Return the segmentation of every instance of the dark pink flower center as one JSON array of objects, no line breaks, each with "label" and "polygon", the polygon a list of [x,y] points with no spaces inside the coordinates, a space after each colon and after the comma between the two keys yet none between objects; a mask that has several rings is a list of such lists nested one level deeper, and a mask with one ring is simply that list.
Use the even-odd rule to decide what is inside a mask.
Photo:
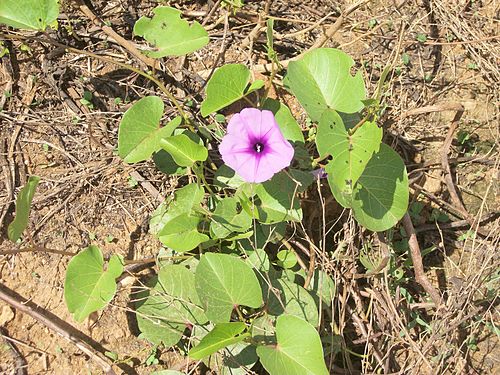
[{"label": "dark pink flower center", "polygon": [[253,147],[253,148],[255,152],[259,153],[263,152],[264,148],[264,144],[260,142],[256,142]]}]

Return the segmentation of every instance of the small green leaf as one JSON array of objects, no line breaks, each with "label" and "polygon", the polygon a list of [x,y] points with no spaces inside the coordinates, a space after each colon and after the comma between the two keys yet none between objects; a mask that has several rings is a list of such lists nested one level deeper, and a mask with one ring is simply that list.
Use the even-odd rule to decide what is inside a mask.
[{"label": "small green leaf", "polygon": [[287,220],[298,221],[302,221],[302,211],[300,207],[300,200],[296,197],[296,193],[299,192],[301,187],[284,172],[279,172],[270,180],[258,185],[256,189],[256,193],[260,199],[261,203],[258,207],[260,221],[263,223],[274,223]]},{"label": "small green leaf", "polygon": [[169,153],[162,149],[157,152],[153,154],[153,160],[157,169],[162,172],[169,176],[174,175],[182,175],[186,174],[186,167],[181,167],[177,165],[172,157]]},{"label": "small green leaf", "polygon": [[417,41],[419,41],[421,43],[425,43],[427,40],[427,35],[424,33],[417,33],[416,37]]},{"label": "small green leaf", "polygon": [[366,122],[351,135],[348,131],[352,128],[343,121],[341,117],[334,111],[325,111],[318,126],[318,134],[316,140],[316,145],[321,156],[331,155],[333,159],[328,164],[325,170],[328,174],[328,181],[332,191],[337,201],[344,207],[350,207],[351,203],[353,188],[361,175],[372,156],[379,149],[382,138],[383,132],[374,122]]},{"label": "small green leaf", "polygon": [[282,250],[277,253],[278,264],[280,267],[289,269],[294,267],[297,263],[297,257],[293,251],[287,250]]},{"label": "small green leaf", "polygon": [[195,248],[200,244],[210,239],[208,236],[198,231],[198,225],[202,219],[198,216],[185,213],[175,217],[175,219],[168,222],[159,233],[158,236],[161,242],[172,249],[179,252],[183,252],[191,250]]},{"label": "small green leaf", "polygon": [[409,65],[410,61],[410,57],[407,53],[403,53],[401,57],[402,61],[404,65]]},{"label": "small green leaf", "polygon": [[365,90],[363,78],[359,70],[354,77],[350,72],[354,62],[350,56],[340,50],[329,48],[319,48],[306,53],[300,60],[290,62],[284,82],[285,87],[295,95],[302,106],[313,121],[319,121],[324,111],[330,109],[340,112],[349,113],[355,113],[363,108],[362,100],[365,99]]},{"label": "small green leaf", "polygon": [[161,147],[170,154],[178,165],[184,167],[190,167],[197,161],[203,161],[207,159],[208,155],[208,151],[206,147],[197,143],[192,140],[185,134],[180,134],[159,140]]},{"label": "small green leaf", "polygon": [[162,116],[164,108],[163,101],[158,97],[154,96],[150,96],[141,99],[126,111],[120,123],[118,135],[118,155],[128,163],[135,163],[149,159],[153,153],[161,149],[160,140],[171,135],[175,128],[179,126],[182,120],[180,116],[176,117],[164,127],[159,127],[160,120]]},{"label": "small green leaf", "polygon": [[38,184],[41,178],[37,176],[30,176],[27,183],[21,190],[16,200],[16,215],[14,220],[9,224],[8,229],[8,236],[9,240],[13,242],[17,242],[26,228],[28,224],[29,216],[31,208],[31,203],[36,190]]},{"label": "small green leaf", "polygon": [[202,339],[198,345],[189,351],[188,356],[196,360],[202,359],[210,355],[227,346],[240,342],[250,335],[246,334],[240,334],[245,330],[246,326],[244,322],[231,322],[229,323],[222,323],[216,324],[214,328],[204,337]]},{"label": "small green leaf", "polygon": [[64,287],[64,297],[69,311],[73,314],[74,318],[77,322],[81,322],[91,313],[105,307],[112,299],[116,291],[116,284],[115,279],[119,277],[123,271],[123,261],[121,257],[115,254],[111,257],[106,269],[104,269],[104,262],[101,250],[95,246],[90,246],[72,258],[68,265]]},{"label": "small green leaf", "polygon": [[250,307],[257,308],[262,305],[262,292],[257,278],[252,269],[242,260],[236,257],[225,254],[206,253],[202,255],[196,270],[195,279],[196,289],[201,301],[204,306],[207,317],[214,322],[229,322],[233,309],[237,306],[242,305]]},{"label": "small green leaf", "polygon": [[241,99],[247,94],[245,91],[250,79],[250,70],[245,66],[241,64],[227,64],[217,69],[208,82],[206,89],[206,98],[201,105],[201,114],[205,117],[212,113],[221,109]]},{"label": "small green leaf", "polygon": [[143,51],[146,55],[156,58],[168,56],[181,56],[199,49],[205,46],[209,41],[208,32],[197,22],[193,22],[190,26],[187,21],[181,19],[181,12],[174,8],[161,6],[153,9],[154,15],[152,19],[143,16],[135,23],[133,33],[143,37],[156,47],[157,51]]},{"label": "small green leaf", "polygon": [[263,104],[262,109],[266,109],[271,111],[275,116],[277,122],[284,137],[288,140],[293,142],[297,142],[304,143],[304,139],[301,128],[291,113],[290,109],[288,107],[277,100],[269,98],[267,98]]},{"label": "small green leaf", "polygon": [[354,216],[360,224],[373,231],[384,231],[394,226],[403,216],[407,212],[409,198],[408,177],[404,163],[400,156],[389,146],[381,143],[379,152],[374,154],[366,166],[355,187],[353,193],[352,208],[354,212]]},{"label": "small green leaf", "polygon": [[153,213],[150,222],[150,232],[157,235],[167,224],[178,216],[184,214],[189,214],[202,203],[204,195],[204,189],[195,183],[191,183],[179,189],[157,208]]},{"label": "small green leaf", "polygon": [[278,317],[276,325],[276,332],[277,344],[265,346],[258,346],[257,352],[263,366],[272,375],[280,375],[284,374],[293,375],[328,375],[328,371],[323,356],[323,351],[320,338],[317,332],[313,326],[307,322],[294,316],[283,315]]},{"label": "small green leaf", "polygon": [[53,26],[57,25],[57,18],[59,14],[59,9],[58,0],[0,0],[0,24],[5,24],[17,28],[44,31],[49,26]]},{"label": "small green leaf", "polygon": [[224,238],[228,236],[233,232],[237,232],[241,233],[246,231],[252,226],[252,218],[246,211],[241,209],[238,213],[238,200],[232,196],[221,200],[217,205],[212,217],[211,230],[216,238]]},{"label": "small green leaf", "polygon": [[[332,278],[324,271],[319,270],[315,270],[312,277],[310,282],[308,288],[313,294],[313,298],[321,298],[324,307],[330,306],[335,296],[336,290],[335,284]],[[315,302],[319,305],[319,301]]]}]

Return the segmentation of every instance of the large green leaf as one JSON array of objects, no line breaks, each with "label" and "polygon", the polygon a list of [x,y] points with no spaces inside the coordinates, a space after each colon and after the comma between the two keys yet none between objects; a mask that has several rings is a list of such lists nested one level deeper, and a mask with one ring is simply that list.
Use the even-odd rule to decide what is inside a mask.
[{"label": "large green leaf", "polygon": [[353,189],[355,185],[373,154],[378,151],[381,143],[383,132],[374,122],[366,122],[351,135],[348,131],[352,128],[343,122],[342,118],[334,111],[325,111],[319,123],[316,140],[316,145],[321,156],[331,155],[333,159],[328,164],[326,171],[328,174],[328,181],[338,202],[345,207],[350,207]]},{"label": "large green leaf", "polygon": [[191,250],[195,248],[200,244],[210,239],[208,236],[198,231],[198,226],[201,220],[200,215],[183,213],[167,223],[159,233],[158,236],[161,242],[172,249],[179,252],[183,252]]},{"label": "large green leaf", "polygon": [[328,371],[323,356],[323,352],[320,338],[317,332],[313,326],[307,322],[297,317],[288,315],[283,315],[277,318],[276,331],[277,344],[262,346],[257,347],[257,353],[265,369],[272,375],[328,375]]},{"label": "large green leaf", "polygon": [[[136,304],[135,309],[138,327],[141,333],[139,337],[147,340],[156,345],[163,344],[167,347],[177,344],[181,338],[186,327],[183,322],[175,321],[171,321],[170,316],[171,310],[168,309],[168,304],[165,303],[165,295],[161,287],[157,282],[157,278],[155,278],[146,285],[152,289],[147,289],[140,292],[135,295]],[[175,318],[178,318],[177,313]]]},{"label": "large green leaf", "polygon": [[409,195],[408,184],[408,177],[404,163],[400,156],[390,147],[382,143],[379,151],[374,154],[366,166],[354,189],[353,195],[352,208],[356,219],[360,224],[373,231],[384,231],[394,226],[403,216],[407,211]]},{"label": "large green leaf", "polygon": [[295,194],[301,191],[302,186],[299,186],[296,179],[292,179],[284,172],[279,172],[270,180],[258,185],[256,189],[256,192],[261,201],[258,207],[260,221],[263,223],[274,223],[288,220],[293,221],[302,221],[302,211],[300,207],[300,201]]},{"label": "large green leaf", "polygon": [[206,253],[201,258],[196,270],[195,279],[196,289],[207,316],[212,322],[229,322],[233,309],[237,306],[242,305],[254,308],[260,307],[263,303],[262,296],[262,292],[258,280],[253,271],[244,261],[236,257],[225,254]]},{"label": "large green leaf", "polygon": [[16,200],[16,215],[14,220],[9,224],[8,229],[8,239],[14,242],[17,242],[28,225],[29,215],[31,208],[31,203],[36,190],[38,184],[41,178],[37,176],[30,176],[28,180],[26,185],[22,188]]},{"label": "large green leaf", "polygon": [[152,287],[137,294],[136,313],[139,327],[141,331],[141,337],[145,338],[155,344],[162,342],[166,347],[176,344],[182,336],[184,330],[187,325],[198,325],[205,324],[207,319],[200,305],[194,284],[194,272],[182,265],[173,265],[169,264],[162,267],[159,272],[158,277],[152,278],[148,284]]},{"label": "large green leaf", "polygon": [[134,26],[134,34],[144,37],[147,41],[156,46],[157,51],[143,51],[147,55],[156,58],[167,56],[180,56],[197,50],[206,45],[209,41],[208,32],[197,22],[193,22],[190,26],[187,21],[181,19],[181,12],[174,8],[161,6],[153,9],[154,15],[152,19],[144,16],[137,21]]},{"label": "large green leaf", "polygon": [[215,238],[225,238],[233,232],[237,232],[241,233],[246,231],[252,226],[252,217],[244,210],[238,208],[238,200],[232,196],[221,200],[218,204],[213,214],[210,228],[213,233]]},{"label": "large green leaf", "polygon": [[201,106],[201,113],[204,117],[229,105],[235,102],[251,92],[256,90],[262,87],[262,81],[258,80],[251,85],[248,90],[245,90],[250,80],[250,70],[245,66],[241,64],[226,64],[216,70],[208,82],[206,89],[206,97]]},{"label": "large green leaf", "polygon": [[261,109],[266,109],[271,111],[275,116],[276,120],[283,135],[287,140],[294,142],[304,143],[304,139],[301,128],[291,113],[290,109],[288,107],[277,100],[271,98],[267,98],[263,104]]},{"label": "large green leaf", "polygon": [[103,256],[100,249],[95,246],[90,246],[72,258],[68,265],[64,287],[64,296],[68,309],[73,315],[75,320],[79,322],[83,321],[89,314],[105,307],[112,299],[116,291],[116,284],[115,279],[120,276],[123,271],[123,261],[121,257],[115,254],[111,258],[105,270]]},{"label": "large green leaf", "polygon": [[180,134],[173,136],[160,140],[161,147],[171,155],[177,165],[185,167],[190,167],[197,161],[203,161],[207,159],[208,155],[208,151],[206,147],[197,143],[192,140],[185,134]]},{"label": "large green leaf", "polygon": [[328,109],[346,113],[356,113],[364,107],[362,102],[365,98],[365,89],[362,74],[358,71],[354,77],[349,73],[354,62],[350,56],[340,50],[328,48],[320,48],[308,52],[300,59],[289,63],[287,74],[284,80],[284,84],[297,98],[313,121],[319,121],[324,111]]},{"label": "large green leaf", "polygon": [[269,287],[267,279],[262,281],[264,299],[267,311],[269,315],[279,316],[283,314],[293,315],[301,318],[316,326],[319,320],[318,309],[314,299],[308,291],[299,285],[291,281],[283,279],[271,279],[272,288]]},{"label": "large green leaf", "polygon": [[57,18],[59,14],[59,7],[58,0],[0,0],[0,24],[5,24],[17,28],[45,31],[48,26],[55,26],[57,23]]},{"label": "large green leaf", "polygon": [[180,116],[176,117],[168,124],[164,127],[159,127],[160,120],[162,116],[164,108],[163,101],[158,97],[154,96],[150,96],[141,99],[126,111],[120,123],[118,135],[118,155],[128,163],[135,163],[149,159],[153,153],[161,149],[160,140],[170,136],[175,128],[179,126],[182,120]]},{"label": "large green leaf", "polygon": [[250,335],[246,334],[242,334],[246,327],[245,323],[241,322],[232,322],[228,323],[222,323],[216,324],[214,328],[205,336],[202,339],[199,344],[190,350],[188,355],[193,359],[202,359],[210,355],[227,346],[240,342]]}]

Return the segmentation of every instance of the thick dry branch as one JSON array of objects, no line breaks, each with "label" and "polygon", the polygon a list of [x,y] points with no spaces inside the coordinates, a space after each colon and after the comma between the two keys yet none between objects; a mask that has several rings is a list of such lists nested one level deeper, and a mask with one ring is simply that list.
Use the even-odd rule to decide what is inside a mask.
[{"label": "thick dry branch", "polygon": [[408,213],[406,213],[402,220],[403,225],[406,232],[409,237],[408,242],[410,249],[410,254],[412,259],[415,276],[416,280],[424,289],[430,296],[437,308],[441,305],[441,296],[439,293],[430,282],[425,274],[422,259],[421,253],[417,238],[416,233]]},{"label": "thick dry branch", "polygon": [[110,375],[116,375],[111,365],[106,360],[103,354],[97,351],[86,342],[72,334],[70,330],[77,331],[75,328],[62,321],[57,321],[57,317],[50,318],[48,312],[39,306],[21,297],[17,297],[16,294],[0,283],[0,300],[2,300],[17,310],[23,312],[48,328],[54,331],[72,343],[93,360],[97,364],[101,367],[105,374]]},{"label": "thick dry branch", "polygon": [[110,27],[105,24],[99,17],[94,14],[82,0],[74,0],[74,1],[82,12],[97,26],[100,27],[103,32],[115,41],[138,59],[147,65],[158,70],[159,64],[158,60],[148,57],[141,53],[132,43],[121,36],[117,33]]}]

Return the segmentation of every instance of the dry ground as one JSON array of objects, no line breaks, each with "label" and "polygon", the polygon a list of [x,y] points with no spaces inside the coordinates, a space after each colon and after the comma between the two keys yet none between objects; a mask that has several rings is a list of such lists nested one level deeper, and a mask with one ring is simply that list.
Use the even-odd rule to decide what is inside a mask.
[{"label": "dry ground", "polygon": [[[373,234],[362,232],[347,214],[333,227],[331,241],[323,246],[326,255],[321,264],[333,274],[338,286],[331,313],[340,336],[340,353],[331,364],[332,373],[370,373],[378,366],[379,373],[428,374],[500,374],[498,292],[500,273],[499,251],[499,190],[498,186],[499,86],[498,1],[404,0],[368,0],[346,18],[341,27],[326,44],[349,52],[362,70],[371,94],[386,62],[399,45],[400,54],[386,93],[385,141],[392,144],[406,160],[412,183],[413,202],[420,202],[422,210],[414,215],[421,248],[433,250],[423,258],[428,277],[443,296],[444,306],[437,312],[414,280],[408,266],[402,282],[387,270],[375,277],[353,277],[365,271],[358,261],[360,249],[367,245],[375,262],[383,257],[384,248]],[[141,96],[157,92],[155,86],[138,75],[82,53],[69,53],[47,42],[47,38],[106,57],[145,67],[69,2],[64,0],[58,29],[36,40],[23,38],[35,34],[0,27],[0,38],[10,53],[1,58],[0,81],[0,207],[2,234],[0,241],[0,283],[67,322],[99,344],[98,350],[118,353],[117,372],[146,374],[156,369],[172,367],[201,373],[209,370],[195,367],[167,349],[158,350],[159,365],[147,365],[152,346],[139,338],[130,305],[131,278],[122,284],[110,307],[80,325],[73,322],[63,302],[63,281],[69,257],[50,250],[74,253],[92,243],[99,245],[105,254],[118,253],[131,260],[156,256],[161,244],[147,233],[147,220],[161,198],[183,183],[157,172],[152,162],[127,167],[115,154],[118,126],[122,113]],[[179,99],[190,98],[199,105],[203,71],[225,63],[242,62],[258,73],[259,64],[266,63],[265,34],[247,40],[264,9],[265,1],[250,1],[225,23],[226,9],[212,1],[166,1],[184,11],[186,17],[200,21],[210,30],[211,44],[186,58],[162,61],[162,78]],[[0,323],[3,339],[0,343],[0,373],[61,374],[100,373],[100,368],[72,344],[24,314],[0,303]],[[281,61],[294,56],[311,46],[352,2],[346,1],[272,1],[268,13],[275,18],[275,46]],[[32,173],[43,178],[34,200],[28,236],[22,248],[40,249],[13,255],[5,252],[21,249],[5,240],[5,228],[12,218],[14,197]],[[152,1],[92,1],[92,10],[119,34],[139,45],[143,42],[131,36],[134,21],[158,4]],[[465,109],[453,138],[449,160],[455,185],[471,217],[489,219],[472,230],[450,196],[441,166],[443,144],[455,112],[443,110],[448,103],[460,103]],[[304,124],[305,114],[280,87],[279,76],[275,92]],[[328,230],[340,212],[331,201],[326,205]],[[405,250],[398,249],[400,229],[392,231],[395,259],[403,259]],[[313,191],[306,212],[322,209]],[[93,93],[92,108],[79,102],[85,91]],[[446,223],[435,222],[437,207],[450,218]],[[414,324],[416,315],[428,325]],[[413,300],[404,299],[409,292]]]}]

